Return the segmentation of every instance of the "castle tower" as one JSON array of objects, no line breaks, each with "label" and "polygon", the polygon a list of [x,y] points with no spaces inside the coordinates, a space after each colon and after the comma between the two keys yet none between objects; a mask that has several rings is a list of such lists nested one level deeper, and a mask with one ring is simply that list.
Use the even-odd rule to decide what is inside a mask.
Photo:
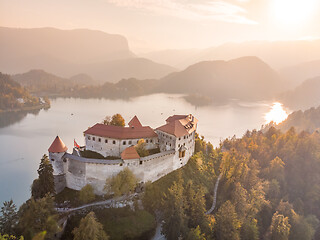
[{"label": "castle tower", "polygon": [[55,184],[56,193],[60,192],[64,189],[66,184],[64,168],[63,155],[66,153],[67,149],[68,149],[59,136],[57,136],[51,145],[48,150],[49,154],[49,158],[51,163],[53,167],[53,172]]}]

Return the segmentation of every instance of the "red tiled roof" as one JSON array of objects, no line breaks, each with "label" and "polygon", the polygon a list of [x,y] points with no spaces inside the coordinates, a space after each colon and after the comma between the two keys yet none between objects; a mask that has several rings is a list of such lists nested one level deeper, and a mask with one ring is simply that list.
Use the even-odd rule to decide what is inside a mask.
[{"label": "red tiled roof", "polygon": [[121,159],[125,160],[134,159],[139,159],[140,157],[136,150],[134,146],[133,146],[126,148],[121,154]]},{"label": "red tiled roof", "polygon": [[138,118],[136,117],[138,116],[134,116],[130,121],[128,124],[130,127],[136,127],[134,128],[138,127],[142,127],[142,125]]},{"label": "red tiled roof", "polygon": [[68,149],[59,136],[57,136],[49,148],[48,151],[52,153],[57,153],[66,152]]},{"label": "red tiled roof", "polygon": [[166,119],[167,122],[168,123],[156,129],[162,131],[175,136],[177,137],[181,137],[187,135],[192,132],[196,129],[196,125],[198,121],[198,120],[191,115],[174,115]]},{"label": "red tiled roof", "polygon": [[188,132],[180,122],[179,120],[174,120],[176,121],[172,121],[156,129],[167,133],[168,133],[177,137],[180,137],[188,134]]},{"label": "red tiled roof", "polygon": [[177,120],[183,119],[188,117],[188,115],[175,115],[168,117],[166,120],[167,123]]},{"label": "red tiled roof", "polygon": [[94,126],[88,129],[83,133],[97,136],[113,138],[118,139],[131,139],[150,138],[157,137],[157,134],[155,133],[153,129],[148,126],[135,128],[127,127],[123,127],[110,125],[100,124],[95,124]]}]

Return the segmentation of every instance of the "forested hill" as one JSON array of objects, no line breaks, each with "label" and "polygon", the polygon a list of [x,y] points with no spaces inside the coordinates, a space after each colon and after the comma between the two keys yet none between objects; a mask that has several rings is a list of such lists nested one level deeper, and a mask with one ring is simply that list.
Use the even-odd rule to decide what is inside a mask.
[{"label": "forested hill", "polygon": [[[299,240],[306,240],[319,239],[320,235],[319,221],[320,215],[320,195],[319,191],[320,181],[319,173],[320,169],[320,133],[308,134],[298,134],[292,129],[285,133],[281,133],[278,129],[272,128],[265,133],[258,131],[247,132],[243,138],[239,139],[234,138],[225,140],[222,144],[221,148],[213,149],[211,144],[206,144],[203,140],[198,138],[196,142],[196,153],[186,166],[150,185],[146,189],[143,201],[145,208],[152,212],[160,212],[164,222],[163,231],[168,240],[178,239],[181,235],[183,239],[210,239],[223,240],[227,239],[246,240],[268,239]],[[213,190],[217,177],[222,172],[222,176],[218,190],[217,206],[212,216],[205,214],[212,204]]]},{"label": "forested hill", "polygon": [[28,91],[22,87],[21,86],[20,84],[12,80],[10,76],[5,74],[0,73],[0,112],[4,110],[8,110],[21,109],[25,107],[30,107],[34,106],[39,105],[39,99],[30,95]]},{"label": "forested hill", "polygon": [[23,86],[27,88],[30,92],[37,93],[37,95],[43,95],[45,92],[51,95],[55,94],[62,95],[70,95],[72,92],[84,87],[93,85],[97,85],[97,82],[89,76],[85,74],[79,74],[74,76],[70,78],[66,78],[60,77],[50,73],[48,73],[42,70],[31,70],[25,73],[13,75],[12,78]]}]

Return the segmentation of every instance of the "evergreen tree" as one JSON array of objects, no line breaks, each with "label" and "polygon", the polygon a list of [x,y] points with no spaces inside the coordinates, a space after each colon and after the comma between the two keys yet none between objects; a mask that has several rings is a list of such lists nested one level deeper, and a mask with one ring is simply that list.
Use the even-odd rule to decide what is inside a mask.
[{"label": "evergreen tree", "polygon": [[175,240],[186,235],[187,227],[187,217],[184,211],[185,200],[183,194],[183,187],[181,182],[174,182],[168,190],[168,194],[164,194],[163,203],[163,218],[164,222],[162,226],[162,232],[166,237],[166,239],[171,240]]},{"label": "evergreen tree", "polygon": [[188,227],[191,228],[195,228],[199,225],[203,230],[205,228],[206,218],[205,212],[206,212],[205,204],[204,191],[203,187],[199,187],[197,192],[196,190],[195,192],[194,186],[191,180],[187,183],[187,185],[185,189],[186,203],[186,207],[185,212],[189,219],[188,222]]},{"label": "evergreen tree", "polygon": [[7,234],[11,235],[15,233],[14,228],[16,227],[18,220],[18,216],[16,206],[13,202],[13,200],[9,200],[11,201],[6,201],[3,203],[3,207],[1,207],[0,224],[0,233]]},{"label": "evergreen tree", "polygon": [[74,235],[74,240],[108,240],[109,238],[105,232],[104,232],[102,224],[98,222],[95,216],[94,212],[90,212],[87,216],[82,219],[81,219],[79,227],[74,229],[72,232]]},{"label": "evergreen tree", "polygon": [[34,180],[33,184],[32,185],[32,196],[36,199],[42,198],[47,194],[54,194],[55,192],[53,170],[52,166],[49,160],[47,155],[43,155],[43,156],[40,163],[39,168],[37,171],[39,176],[38,179]]},{"label": "evergreen tree", "polygon": [[230,201],[226,201],[219,209],[216,215],[216,224],[215,229],[217,240],[226,240],[224,239],[233,240],[240,240],[240,230],[241,224],[239,220],[234,206]]},{"label": "evergreen tree", "polygon": [[52,197],[47,195],[40,199],[36,200],[32,198],[25,203],[21,206],[18,213],[19,217],[18,229],[21,233],[27,240],[32,239],[36,235],[41,232],[46,231],[46,238],[51,238],[59,229],[57,222],[57,217],[56,212],[54,208],[54,201]]}]

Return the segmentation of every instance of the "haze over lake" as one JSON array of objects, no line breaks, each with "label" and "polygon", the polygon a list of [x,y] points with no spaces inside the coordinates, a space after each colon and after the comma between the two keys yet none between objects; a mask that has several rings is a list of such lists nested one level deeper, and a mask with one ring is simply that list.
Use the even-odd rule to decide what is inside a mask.
[{"label": "haze over lake", "polygon": [[205,139],[218,146],[220,141],[227,137],[235,135],[240,138],[247,129],[260,129],[261,125],[265,123],[265,114],[271,110],[272,102],[241,103],[234,101],[234,104],[219,106],[195,107],[186,102],[180,95],[157,94],[135,98],[130,101],[97,99],[66,99],[62,98],[51,100],[51,109],[43,110],[37,115],[29,114],[20,121],[6,127],[0,128],[0,142],[1,146],[0,157],[0,182],[5,183],[0,185],[0,202],[12,199],[19,205],[30,197],[30,187],[33,181],[37,176],[37,171],[42,154],[48,154],[47,150],[56,136],[60,136],[71,152],[74,138],[80,146],[84,144],[83,131],[101,120],[106,116],[121,113],[127,122],[136,114],[143,125],[155,128],[165,123],[167,117],[174,114],[192,114],[199,119],[198,133],[205,136]]}]

